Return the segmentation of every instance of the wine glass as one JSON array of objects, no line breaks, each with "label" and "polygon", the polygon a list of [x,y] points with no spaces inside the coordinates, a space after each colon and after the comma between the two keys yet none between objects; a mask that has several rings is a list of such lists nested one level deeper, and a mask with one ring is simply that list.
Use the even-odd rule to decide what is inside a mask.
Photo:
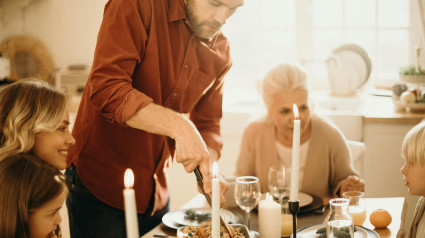
[{"label": "wine glass", "polygon": [[246,217],[247,225],[251,238],[255,237],[259,237],[259,233],[255,231],[251,231],[250,226],[250,211],[255,208],[258,204],[261,198],[261,190],[259,180],[257,177],[251,176],[243,176],[236,179],[236,184],[234,194],[236,202],[240,208],[246,212]]},{"label": "wine glass", "polygon": [[290,180],[291,176],[290,173],[290,169],[285,169],[284,167],[278,166],[273,166],[269,168],[268,179],[268,184],[269,190],[273,197],[277,198],[280,204],[282,205],[285,197],[287,198],[288,196]]}]

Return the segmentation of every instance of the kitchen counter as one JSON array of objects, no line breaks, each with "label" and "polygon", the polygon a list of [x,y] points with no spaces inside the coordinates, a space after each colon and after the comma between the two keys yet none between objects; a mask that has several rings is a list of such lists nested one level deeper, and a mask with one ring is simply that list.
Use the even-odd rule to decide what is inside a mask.
[{"label": "kitchen counter", "polygon": [[330,96],[328,92],[320,91],[313,92],[313,101],[316,101],[318,110],[334,111],[338,113],[353,113],[362,115],[364,117],[363,122],[366,123],[380,123],[403,124],[417,124],[425,118],[425,110],[420,112],[413,112],[402,110],[398,110],[394,104],[392,98],[387,96],[378,96],[372,95],[366,92],[358,92],[355,96],[347,97],[336,97]]}]

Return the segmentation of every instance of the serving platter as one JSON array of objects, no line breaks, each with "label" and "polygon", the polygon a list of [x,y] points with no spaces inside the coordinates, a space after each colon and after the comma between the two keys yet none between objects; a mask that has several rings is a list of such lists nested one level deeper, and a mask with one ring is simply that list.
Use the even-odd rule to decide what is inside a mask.
[{"label": "serving platter", "polygon": [[[236,230],[236,229],[240,229],[240,233],[244,235],[246,238],[250,238],[249,234],[249,230],[248,230],[247,226],[246,226],[242,224],[231,224],[232,227]],[[177,236],[180,237],[187,237],[188,234],[183,232],[185,228],[189,227],[187,226],[182,226],[177,229]]]},{"label": "serving platter", "polygon": [[[211,216],[211,209],[209,208],[199,208],[195,209],[188,209],[176,210],[173,214],[173,220],[177,223],[181,225],[188,226],[199,226],[204,222],[208,220],[210,219],[204,220],[189,219],[186,215],[187,211],[191,211],[198,214],[203,215],[209,215],[210,218]],[[220,216],[222,217],[225,222],[230,223],[235,220],[235,215],[230,211],[225,209],[221,209],[220,212]]]},{"label": "serving platter", "polygon": [[[162,217],[162,221],[164,225],[172,229],[177,229],[183,226],[197,226],[206,221],[202,221],[187,219],[185,219],[186,212],[189,210],[202,214],[210,213],[211,209],[209,208],[192,208],[190,209],[181,209],[173,211],[168,212]],[[225,222],[229,223],[234,224],[240,223],[242,221],[241,217],[226,209],[221,209],[220,214]]]},{"label": "serving platter", "polygon": [[413,103],[403,103],[399,100],[393,100],[393,102],[395,106],[396,110],[408,110],[412,112],[424,112],[425,110],[425,103],[421,102]]},{"label": "serving platter", "polygon": [[[302,228],[297,230],[297,237],[300,238],[313,238],[317,237],[316,231],[321,228],[325,228],[327,226],[324,224],[319,224],[321,225],[316,225]],[[364,227],[360,226],[355,226],[357,231],[354,232],[354,238],[379,238],[379,235],[374,231]],[[291,238],[294,236],[292,235],[291,234]]]}]

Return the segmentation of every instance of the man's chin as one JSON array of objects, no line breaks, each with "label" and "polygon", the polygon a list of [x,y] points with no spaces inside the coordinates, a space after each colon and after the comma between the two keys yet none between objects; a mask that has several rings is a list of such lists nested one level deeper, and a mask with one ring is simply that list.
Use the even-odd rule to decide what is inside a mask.
[{"label": "man's chin", "polygon": [[218,32],[219,31],[214,31],[216,32],[195,32],[195,36],[196,34],[199,38],[203,39],[208,40],[216,36]]}]

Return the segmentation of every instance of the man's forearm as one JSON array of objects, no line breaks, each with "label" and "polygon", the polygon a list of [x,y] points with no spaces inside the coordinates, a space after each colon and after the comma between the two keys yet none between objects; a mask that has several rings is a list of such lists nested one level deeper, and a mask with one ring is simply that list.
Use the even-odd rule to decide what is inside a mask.
[{"label": "man's forearm", "polygon": [[178,136],[182,134],[186,128],[193,125],[190,121],[181,114],[164,107],[158,105],[153,103],[150,103],[145,107],[136,112],[130,119],[126,121],[126,124],[131,127],[146,131],[152,133],[167,136],[174,139]]}]

